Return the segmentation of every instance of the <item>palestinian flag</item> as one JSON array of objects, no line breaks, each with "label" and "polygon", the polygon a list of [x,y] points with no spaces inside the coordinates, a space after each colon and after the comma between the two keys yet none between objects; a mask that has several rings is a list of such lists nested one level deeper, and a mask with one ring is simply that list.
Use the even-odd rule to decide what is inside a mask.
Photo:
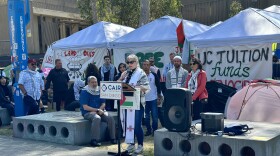
[{"label": "palestinian flag", "polygon": [[185,39],[184,31],[183,24],[183,19],[178,26],[176,30],[177,35],[178,45],[180,48],[183,48],[184,43]]},{"label": "palestinian flag", "polygon": [[126,99],[125,95],[122,93],[122,95],[120,96],[122,96],[120,101],[120,105],[123,105],[125,103]]}]

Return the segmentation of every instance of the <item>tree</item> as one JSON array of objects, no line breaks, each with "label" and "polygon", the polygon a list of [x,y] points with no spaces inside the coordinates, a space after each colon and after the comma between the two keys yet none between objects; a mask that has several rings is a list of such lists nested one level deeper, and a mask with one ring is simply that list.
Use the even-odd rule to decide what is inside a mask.
[{"label": "tree", "polygon": [[181,18],[182,16],[180,10],[182,6],[181,0],[151,0],[151,11],[150,20],[153,20],[161,17],[167,15],[176,17]]},{"label": "tree", "polygon": [[[136,28],[142,25],[140,24],[142,23],[146,24],[148,22],[163,16],[168,15],[177,17],[181,18],[182,16],[180,10],[182,5],[180,0],[141,0],[143,2],[150,2],[149,5],[150,11],[146,11],[145,18],[149,17],[148,20],[144,20],[144,22],[140,22],[140,0],[77,0],[77,5],[80,10],[81,17],[86,20],[90,25],[99,21],[106,21],[119,24],[128,26]],[[96,9],[92,5],[93,3],[96,3]],[[98,20],[96,22],[92,22],[94,18]],[[92,10],[96,10],[97,13],[93,13]],[[98,16],[93,18],[93,14]],[[146,8],[147,8],[147,4],[145,3]],[[149,16],[146,15],[150,14]]]},{"label": "tree", "polygon": [[98,18],[96,4],[97,6],[97,0],[91,0],[91,4],[90,2],[91,6],[92,16],[92,21],[93,23],[97,23],[98,22]]},{"label": "tree", "polygon": [[150,12],[150,0],[140,0],[140,13],[139,26],[141,26],[149,22]]},{"label": "tree", "polygon": [[242,6],[240,2],[236,0],[232,1],[232,2],[230,6],[230,10],[229,17],[232,17],[239,13],[242,9],[243,10]]}]

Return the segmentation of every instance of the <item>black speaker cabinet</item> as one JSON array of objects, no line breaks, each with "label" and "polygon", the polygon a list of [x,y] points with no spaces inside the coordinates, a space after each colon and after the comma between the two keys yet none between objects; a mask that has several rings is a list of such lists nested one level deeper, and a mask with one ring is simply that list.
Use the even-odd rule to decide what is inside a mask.
[{"label": "black speaker cabinet", "polygon": [[200,113],[201,118],[202,132],[206,132],[211,133],[219,131],[223,131],[224,129],[224,117],[223,113],[218,113],[207,112],[203,113]]},{"label": "black speaker cabinet", "polygon": [[165,129],[166,128],[170,131],[182,132],[186,132],[190,130],[192,118],[191,117],[191,111],[192,95],[190,91],[186,89],[182,88],[177,88],[179,89],[167,89],[164,96],[163,111],[164,117],[163,115]]}]

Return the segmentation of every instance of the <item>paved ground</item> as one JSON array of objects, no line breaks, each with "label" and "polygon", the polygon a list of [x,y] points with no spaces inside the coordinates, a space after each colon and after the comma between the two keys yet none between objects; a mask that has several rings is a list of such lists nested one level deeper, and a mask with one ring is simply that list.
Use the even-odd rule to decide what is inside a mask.
[{"label": "paved ground", "polygon": [[95,156],[103,156],[107,155],[107,151],[102,151],[95,148],[89,147],[77,146],[69,145],[57,144],[48,142],[36,141],[32,140],[22,139],[6,136],[1,136],[0,134],[0,155],[3,156],[51,156],[90,156],[88,155]]}]

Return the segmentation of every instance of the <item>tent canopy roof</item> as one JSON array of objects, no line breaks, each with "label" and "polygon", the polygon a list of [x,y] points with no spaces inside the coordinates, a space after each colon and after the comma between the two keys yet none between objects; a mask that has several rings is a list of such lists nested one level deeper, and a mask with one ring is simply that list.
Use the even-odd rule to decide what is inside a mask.
[{"label": "tent canopy roof", "polygon": [[280,6],[274,5],[271,6],[265,9],[264,10],[277,13],[280,13]]},{"label": "tent canopy roof", "polygon": [[[112,42],[113,46],[113,47],[117,48],[136,47],[141,47],[146,46],[144,47],[155,46],[168,45],[172,44],[177,45],[177,37],[176,30],[182,19],[170,16],[164,16],[162,17],[157,19],[143,26],[124,36]],[[184,24],[183,22],[186,37],[195,35],[205,31],[205,30],[209,29],[209,27],[195,22],[184,20]]]},{"label": "tent canopy roof", "polygon": [[197,47],[211,47],[215,46],[236,45],[256,44],[263,43],[270,43],[275,42],[280,40],[280,14],[258,9],[250,8],[242,11],[238,14],[231,18],[225,21],[219,25],[205,32],[191,38],[189,41]]},{"label": "tent canopy roof", "polygon": [[60,40],[54,43],[52,46],[53,49],[72,49],[91,48],[109,48],[109,43],[118,38],[134,30],[134,28],[129,27],[103,21],[101,21],[80,31],[75,33],[68,37]]}]

